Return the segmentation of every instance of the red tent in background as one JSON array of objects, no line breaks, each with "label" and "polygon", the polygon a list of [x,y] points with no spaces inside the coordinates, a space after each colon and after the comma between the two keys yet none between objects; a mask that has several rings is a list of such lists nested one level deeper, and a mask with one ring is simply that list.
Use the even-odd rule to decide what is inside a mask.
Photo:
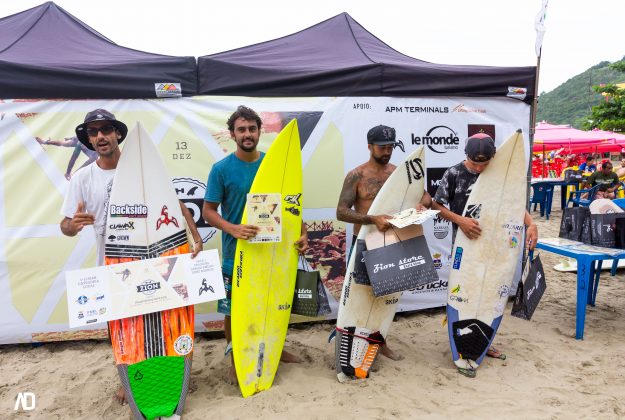
[{"label": "red tent in background", "polygon": [[625,134],[622,134],[603,130],[595,129],[594,128],[591,132],[600,134],[605,136],[611,139],[613,143],[617,144],[625,148]]},{"label": "red tent in background", "polygon": [[[598,131],[585,131],[576,129],[566,125],[555,125],[543,122],[537,124],[535,129],[533,151],[538,152],[561,149],[566,151],[577,152],[586,151],[590,152],[594,150],[595,146],[600,147],[609,148],[615,145],[614,141],[615,137],[613,133]],[[625,137],[623,141],[625,144]]]},{"label": "red tent in background", "polygon": [[553,170],[559,177],[566,163],[563,160],[558,158],[555,162],[545,166],[544,157],[547,151],[557,150],[562,153],[570,154],[573,153],[577,154],[587,152],[591,153],[620,152],[625,150],[625,135],[598,130],[588,131],[579,130],[566,125],[557,125],[549,124],[543,121],[537,124],[534,136],[533,153],[543,153],[543,158],[540,162],[534,161],[532,165],[532,173],[534,177],[544,177]]}]

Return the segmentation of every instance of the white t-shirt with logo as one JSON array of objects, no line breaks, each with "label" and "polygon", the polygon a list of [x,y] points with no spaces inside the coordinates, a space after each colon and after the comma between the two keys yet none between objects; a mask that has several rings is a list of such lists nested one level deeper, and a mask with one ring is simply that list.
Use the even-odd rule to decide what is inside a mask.
[{"label": "white t-shirt with logo", "polygon": [[61,211],[61,215],[72,219],[78,207],[78,202],[83,201],[85,211],[95,216],[94,226],[93,226],[96,238],[96,250],[97,266],[104,265],[104,252],[106,225],[108,210],[108,205],[114,177],[115,169],[107,170],[101,169],[95,162],[79,170],[72,176],[66,196]]}]

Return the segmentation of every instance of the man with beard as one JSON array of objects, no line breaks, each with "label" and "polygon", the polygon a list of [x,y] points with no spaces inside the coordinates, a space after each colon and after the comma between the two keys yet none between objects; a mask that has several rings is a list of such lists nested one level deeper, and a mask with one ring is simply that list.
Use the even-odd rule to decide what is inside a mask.
[{"label": "man with beard", "polygon": [[[212,226],[222,231],[222,271],[227,298],[218,301],[218,312],[224,314],[224,333],[227,343],[226,354],[231,353],[231,303],[232,277],[236,247],[238,239],[248,240],[257,235],[258,227],[253,225],[241,224],[242,217],[248,193],[265,154],[257,150],[262,122],[256,111],[240,105],[227,121],[229,132],[237,147],[236,151],[213,165],[209,174],[202,212],[203,218]],[[303,221],[301,235],[295,243],[297,250],[303,254],[308,247],[307,234]],[[283,349],[281,361],[288,363],[298,363],[302,360]],[[237,378],[233,359],[229,374],[228,382],[236,383]],[[217,210],[221,205],[221,215]]]},{"label": "man with beard", "polygon": [[[396,140],[395,129],[384,125],[380,125],[370,129],[367,134],[367,141],[370,154],[369,160],[349,172],[344,181],[337,208],[337,219],[346,222],[355,224],[352,241],[352,250],[362,225],[369,224],[374,224],[379,231],[383,232],[392,227],[388,221],[391,216],[386,214],[376,215],[367,214],[377,194],[396,167],[395,165],[389,163],[393,150],[397,146],[404,150],[403,143]],[[404,357],[392,351],[386,343],[380,350],[382,354],[393,360],[400,360]],[[430,199],[429,194],[426,199]]]},{"label": "man with beard", "polygon": [[[96,109],[86,114],[83,124],[78,125],[75,130],[77,138],[85,147],[97,154],[97,159],[92,163],[77,170],[70,180],[69,186],[61,212],[63,219],[60,223],[60,227],[63,234],[70,237],[76,236],[84,227],[92,225],[96,241],[96,262],[98,266],[104,265],[105,234],[107,219],[107,209],[115,173],[121,154],[119,145],[126,137],[128,130],[126,125],[122,122],[117,120],[112,113],[104,109]],[[202,249],[202,240],[191,214],[184,204],[180,202],[181,209],[194,240],[192,255],[193,259]],[[125,400],[124,388],[120,386],[115,395],[115,399],[123,404]]]}]

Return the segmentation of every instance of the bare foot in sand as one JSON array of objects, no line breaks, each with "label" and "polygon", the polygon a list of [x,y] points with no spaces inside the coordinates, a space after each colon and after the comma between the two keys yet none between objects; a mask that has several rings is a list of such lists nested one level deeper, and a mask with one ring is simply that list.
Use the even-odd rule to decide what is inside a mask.
[{"label": "bare foot in sand", "polygon": [[380,350],[381,354],[390,359],[396,361],[403,360],[404,356],[395,352],[389,348],[387,344],[383,344],[385,345],[382,345]]},{"label": "bare foot in sand", "polygon": [[497,349],[491,346],[488,350],[487,352],[487,356],[493,358],[504,360],[506,359],[506,355]]},{"label": "bare foot in sand", "polygon": [[280,361],[286,363],[301,363],[302,359],[295,355],[284,350],[283,350]]},{"label": "bare foot in sand", "polygon": [[126,400],[125,392],[123,386],[120,386],[113,396],[114,401],[118,402],[121,405],[125,405],[127,401]]},{"label": "bare foot in sand", "polygon": [[229,369],[225,381],[230,385],[237,385],[238,383],[238,379],[236,373],[236,371],[234,365],[231,365]]}]

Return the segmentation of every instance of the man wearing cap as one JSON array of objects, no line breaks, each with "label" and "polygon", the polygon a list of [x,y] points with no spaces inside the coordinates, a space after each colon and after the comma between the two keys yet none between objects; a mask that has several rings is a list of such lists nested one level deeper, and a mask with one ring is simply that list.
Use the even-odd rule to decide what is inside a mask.
[{"label": "man wearing cap", "polygon": [[[391,216],[386,214],[374,215],[367,214],[377,194],[396,167],[395,165],[389,163],[393,150],[397,146],[404,150],[403,143],[396,140],[395,129],[384,125],[379,125],[370,129],[367,134],[367,141],[370,154],[369,160],[350,171],[345,178],[337,207],[337,219],[345,222],[354,224],[354,229],[352,241],[352,249],[355,243],[358,233],[362,225],[374,224],[379,231],[386,231],[391,226],[388,220]],[[394,360],[400,360],[404,358],[384,345],[381,349],[382,354]]]},{"label": "man wearing cap", "polygon": [[[104,264],[104,249],[107,214],[107,209],[115,171],[121,155],[119,145],[126,137],[128,130],[126,125],[122,122],[117,120],[113,114],[104,109],[97,109],[87,114],[83,124],[78,125],[75,130],[78,140],[89,149],[97,152],[97,159],[92,163],[80,169],[72,176],[60,214],[64,217],[60,223],[61,230],[64,235],[72,237],[76,235],[86,226],[92,225],[96,236],[96,258],[98,267]],[[194,257],[202,250],[202,241],[190,211],[180,202],[182,211],[194,239],[192,256]],[[121,387],[117,392],[115,398],[122,404],[125,400],[124,391]]]},{"label": "man wearing cap", "polygon": [[[453,230],[452,235],[452,248],[459,227],[470,240],[476,239],[480,236],[481,230],[478,220],[462,216],[472,188],[479,176],[487,167],[496,152],[495,141],[485,133],[479,133],[467,138],[465,149],[466,159],[450,168],[444,173],[432,203],[432,209],[440,211],[440,216],[452,223]],[[537,227],[526,209],[525,213],[524,222],[527,227],[526,234],[526,245],[530,250],[534,250],[538,236]],[[496,358],[505,359],[505,355],[493,347],[487,351],[487,356]],[[469,371],[459,368],[460,373],[471,377],[475,377],[475,370]]]}]

